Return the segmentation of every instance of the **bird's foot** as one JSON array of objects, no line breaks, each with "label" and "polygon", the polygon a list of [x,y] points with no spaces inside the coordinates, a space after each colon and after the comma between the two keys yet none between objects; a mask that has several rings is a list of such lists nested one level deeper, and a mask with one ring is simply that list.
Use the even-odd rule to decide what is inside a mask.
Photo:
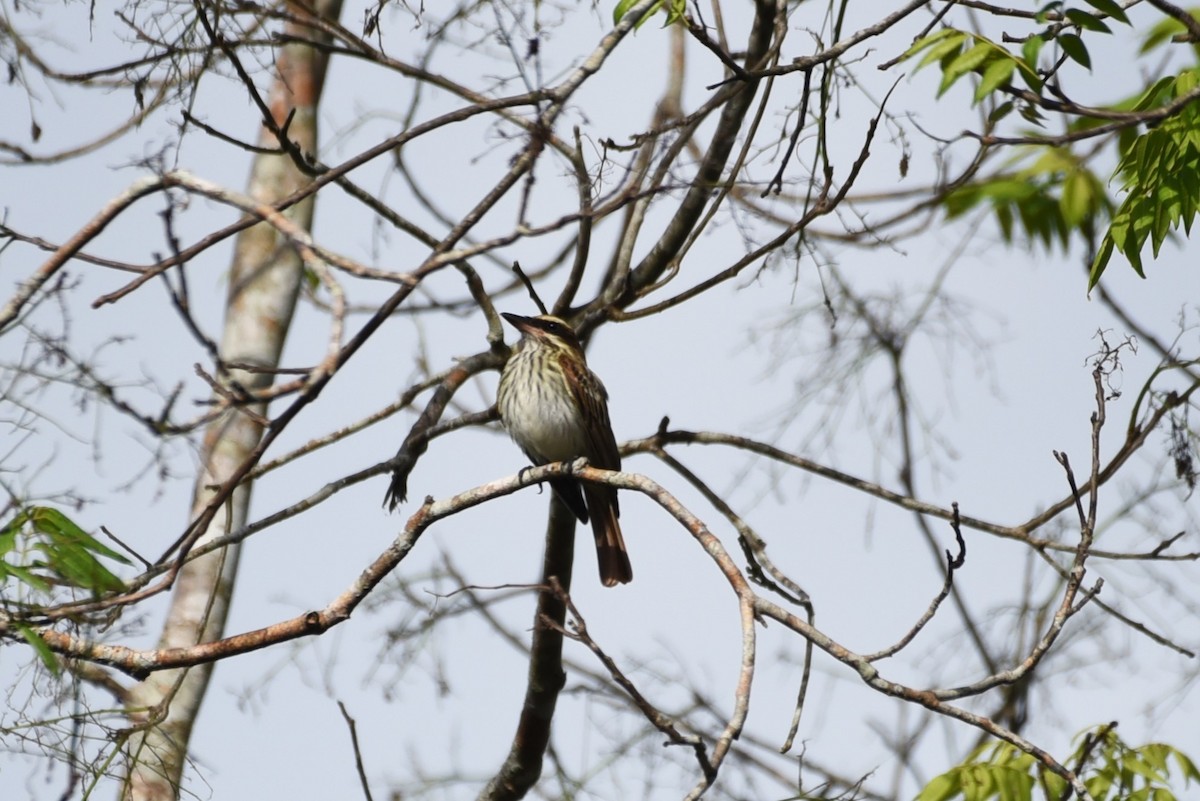
[{"label": "bird's foot", "polygon": [[[518,471],[518,480],[524,481],[528,473],[534,469],[537,465],[529,465]],[[537,485],[539,493],[540,495],[543,490],[543,486],[542,482],[538,482]]]}]

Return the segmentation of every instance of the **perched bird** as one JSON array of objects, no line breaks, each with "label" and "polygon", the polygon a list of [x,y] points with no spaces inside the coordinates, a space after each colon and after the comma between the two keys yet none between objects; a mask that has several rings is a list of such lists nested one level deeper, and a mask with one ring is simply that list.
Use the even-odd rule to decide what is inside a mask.
[{"label": "perched bird", "polygon": [[[612,470],[620,470],[620,457],[608,414],[607,393],[599,378],[589,369],[576,333],[565,321],[550,315],[527,317],[506,313],[501,315],[522,334],[500,377],[497,401],[498,412],[510,435],[535,466],[585,457],[592,466]],[[600,578],[605,587],[632,581],[632,570],[618,521],[619,511],[616,488],[563,478],[549,481],[553,489],[581,522],[591,521],[598,557]]]}]

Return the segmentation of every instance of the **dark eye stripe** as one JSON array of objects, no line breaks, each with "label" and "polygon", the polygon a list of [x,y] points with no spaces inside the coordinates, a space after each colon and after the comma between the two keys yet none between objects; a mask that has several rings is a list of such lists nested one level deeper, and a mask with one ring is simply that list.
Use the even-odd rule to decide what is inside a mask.
[{"label": "dark eye stripe", "polygon": [[565,334],[565,327],[561,324],[555,321],[549,320],[541,320],[539,321],[541,329],[549,333],[560,336]]}]

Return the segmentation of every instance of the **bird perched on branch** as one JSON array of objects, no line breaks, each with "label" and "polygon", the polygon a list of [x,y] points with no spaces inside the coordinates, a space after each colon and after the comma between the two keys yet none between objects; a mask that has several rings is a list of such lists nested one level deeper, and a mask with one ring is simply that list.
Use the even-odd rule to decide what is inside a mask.
[{"label": "bird perched on branch", "polygon": [[[550,315],[527,317],[506,313],[501,315],[522,334],[500,377],[497,401],[498,412],[510,435],[535,466],[585,457],[591,466],[612,470],[620,470],[620,457],[609,418],[606,390],[597,376],[589,369],[576,333],[565,321]],[[551,479],[551,487],[582,523],[591,522],[596,544],[601,582],[608,587],[632,581],[632,570],[620,528],[617,490],[613,487],[567,478]]]}]

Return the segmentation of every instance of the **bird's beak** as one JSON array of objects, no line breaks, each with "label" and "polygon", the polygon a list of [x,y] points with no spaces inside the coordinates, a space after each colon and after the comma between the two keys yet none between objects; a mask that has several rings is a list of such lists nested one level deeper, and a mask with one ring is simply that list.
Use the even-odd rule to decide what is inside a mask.
[{"label": "bird's beak", "polygon": [[519,331],[523,333],[529,333],[534,327],[532,318],[510,313],[501,313],[501,316],[505,319]]}]

